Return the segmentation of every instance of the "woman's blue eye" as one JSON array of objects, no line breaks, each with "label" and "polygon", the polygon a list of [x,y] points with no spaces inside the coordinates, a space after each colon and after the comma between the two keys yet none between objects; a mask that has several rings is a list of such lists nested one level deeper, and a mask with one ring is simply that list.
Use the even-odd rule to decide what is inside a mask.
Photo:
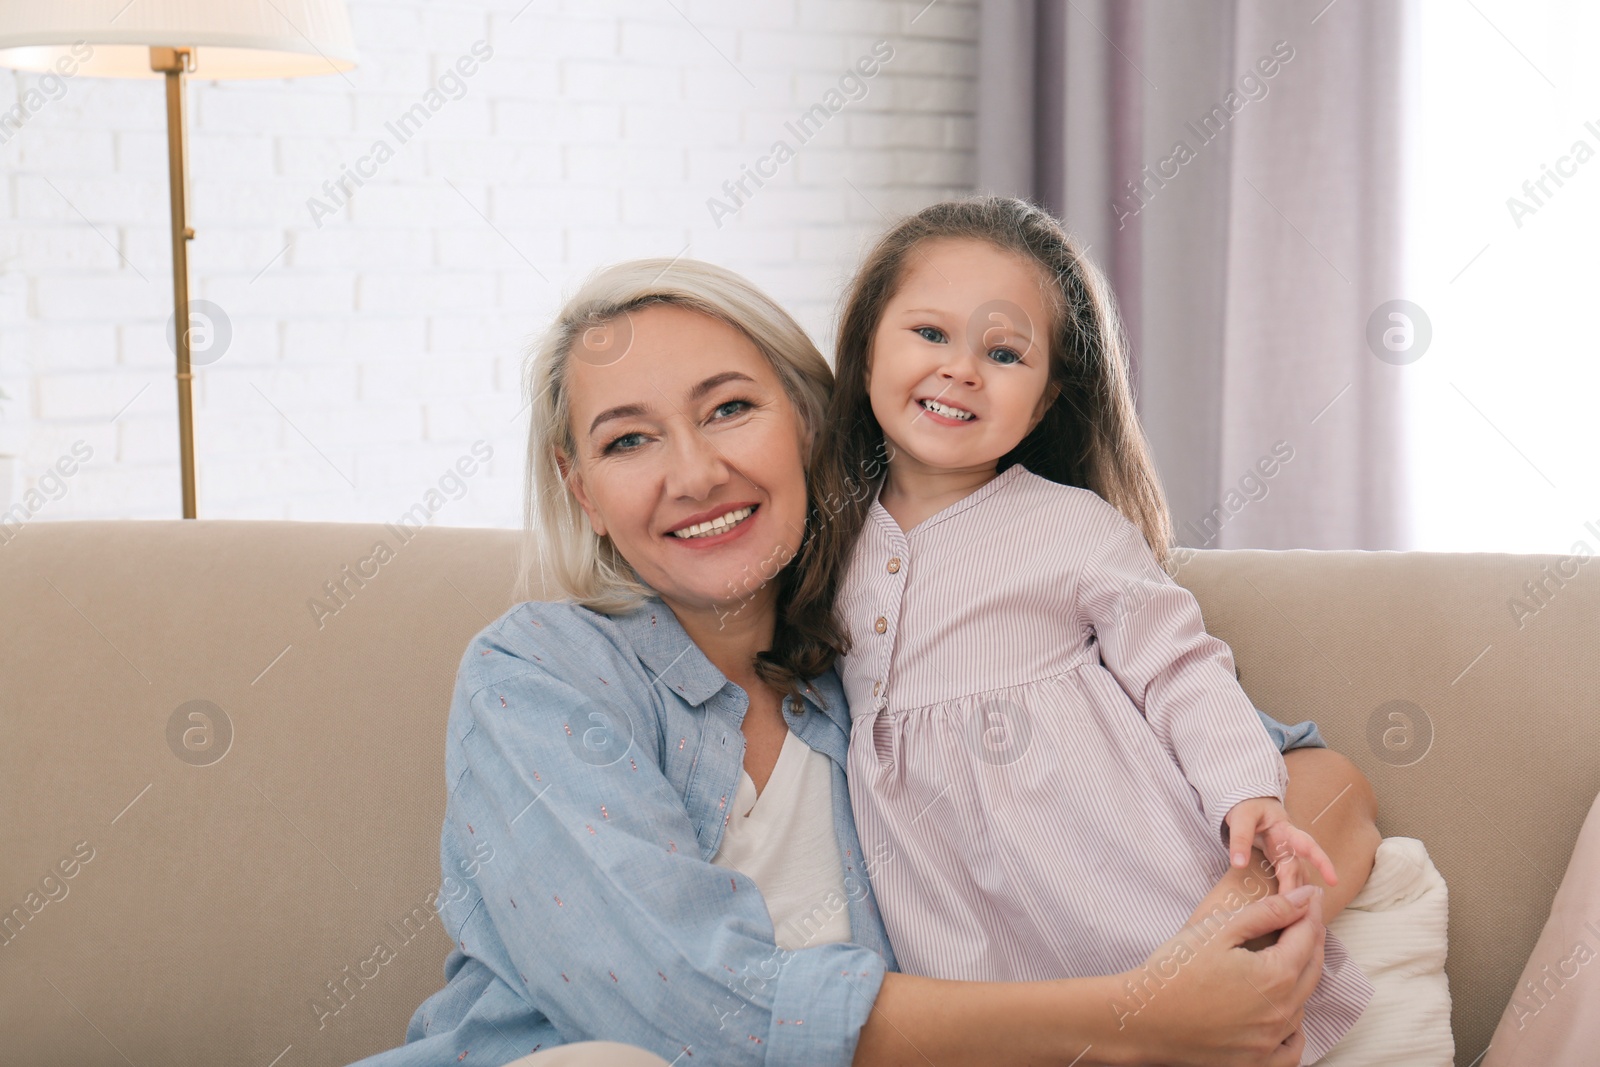
[{"label": "woman's blue eye", "polygon": [[627,450],[634,446],[626,446],[621,443],[631,438],[642,437],[643,435],[637,432],[633,432],[621,435],[613,440],[602,449],[603,454],[609,454],[618,450],[620,445],[622,450]]},{"label": "woman's blue eye", "polygon": [[[989,355],[1003,365],[1013,365],[1018,362],[1020,362],[1022,357],[1015,350],[1008,348],[1001,347],[990,350]],[[1008,358],[1000,358],[1003,356]]]},{"label": "woman's blue eye", "polygon": [[[926,340],[935,343],[944,343],[946,339],[945,335],[942,331],[935,327],[927,326],[916,327],[915,331]],[[927,336],[931,333],[936,336]]]},{"label": "woman's blue eye", "polygon": [[[640,446],[637,444],[629,444],[629,439],[642,438],[646,435],[637,431],[620,435],[602,448],[602,454],[609,454],[620,451],[630,451]],[[733,399],[718,405],[713,409],[713,416],[718,417],[729,418],[741,413],[743,409],[756,406],[751,402],[743,399]]]}]

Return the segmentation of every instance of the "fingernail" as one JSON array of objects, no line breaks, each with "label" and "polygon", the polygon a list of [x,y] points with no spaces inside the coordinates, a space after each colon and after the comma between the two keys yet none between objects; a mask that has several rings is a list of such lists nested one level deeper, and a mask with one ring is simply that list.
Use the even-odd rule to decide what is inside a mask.
[{"label": "fingernail", "polygon": [[1296,906],[1306,903],[1319,888],[1314,885],[1302,885],[1286,895],[1287,899]]}]

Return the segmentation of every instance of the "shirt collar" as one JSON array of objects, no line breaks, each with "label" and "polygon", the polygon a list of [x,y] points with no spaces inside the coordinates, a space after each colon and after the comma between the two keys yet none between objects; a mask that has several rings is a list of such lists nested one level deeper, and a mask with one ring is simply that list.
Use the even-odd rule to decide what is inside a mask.
[{"label": "shirt collar", "polygon": [[728,684],[727,679],[708,659],[683,628],[671,610],[658,598],[650,598],[637,608],[627,613],[611,617],[622,632],[632,650],[656,678],[657,683],[667,687],[692,705],[699,706]]},{"label": "shirt collar", "polygon": [[[653,597],[631,612],[612,616],[613,622],[622,632],[630,647],[661,684],[668,687],[693,706],[699,706],[730,683],[686,632],[671,609],[658,597]],[[849,723],[842,688],[831,671],[818,679],[813,679],[802,688],[806,702],[837,722]],[[819,697],[825,697],[829,704],[825,709]]]}]

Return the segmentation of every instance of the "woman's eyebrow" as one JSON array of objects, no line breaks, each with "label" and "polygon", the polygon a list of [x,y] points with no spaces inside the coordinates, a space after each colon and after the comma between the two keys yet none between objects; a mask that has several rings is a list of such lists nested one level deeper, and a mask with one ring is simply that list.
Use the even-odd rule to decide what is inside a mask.
[{"label": "woman's eyebrow", "polygon": [[[691,402],[698,400],[717,387],[729,381],[742,381],[756,384],[754,379],[741,372],[735,371],[727,371],[710,376],[696,385],[689,391],[688,398]],[[614,419],[628,418],[646,415],[650,410],[646,404],[632,403],[612,407],[600,412],[592,422],[589,431],[591,437],[602,422]]]},{"label": "woman's eyebrow", "polygon": [[641,416],[649,412],[647,406],[639,403],[633,403],[613,407],[605,410],[598,414],[591,423],[589,433],[591,437],[601,423],[609,420]]},{"label": "woman's eyebrow", "polygon": [[744,373],[736,371],[725,371],[706,378],[691,389],[688,395],[690,401],[698,400],[715,388],[729,381],[742,381],[756,384],[754,380]]}]

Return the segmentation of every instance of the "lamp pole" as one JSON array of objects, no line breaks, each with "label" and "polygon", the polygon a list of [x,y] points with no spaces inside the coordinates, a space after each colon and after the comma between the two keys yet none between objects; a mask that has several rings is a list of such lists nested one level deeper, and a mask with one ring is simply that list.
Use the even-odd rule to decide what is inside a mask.
[{"label": "lamp pole", "polygon": [[[343,72],[355,68],[357,57],[345,0],[76,0],[0,0],[0,66],[70,78],[74,76],[163,79],[166,91],[173,290],[173,345],[176,363],[183,518],[197,518],[196,454],[192,395],[194,332],[191,320],[187,244],[195,236],[187,221],[186,82],[188,74],[207,78],[285,78]],[[223,355],[218,350],[200,355],[202,364]]]},{"label": "lamp pole", "polygon": [[167,115],[174,308],[174,326],[183,508],[183,518],[197,518],[193,418],[187,242],[195,236],[186,219],[186,171],[184,95],[184,75],[193,69],[193,53],[189,48],[150,47],[150,68],[165,75]]}]

